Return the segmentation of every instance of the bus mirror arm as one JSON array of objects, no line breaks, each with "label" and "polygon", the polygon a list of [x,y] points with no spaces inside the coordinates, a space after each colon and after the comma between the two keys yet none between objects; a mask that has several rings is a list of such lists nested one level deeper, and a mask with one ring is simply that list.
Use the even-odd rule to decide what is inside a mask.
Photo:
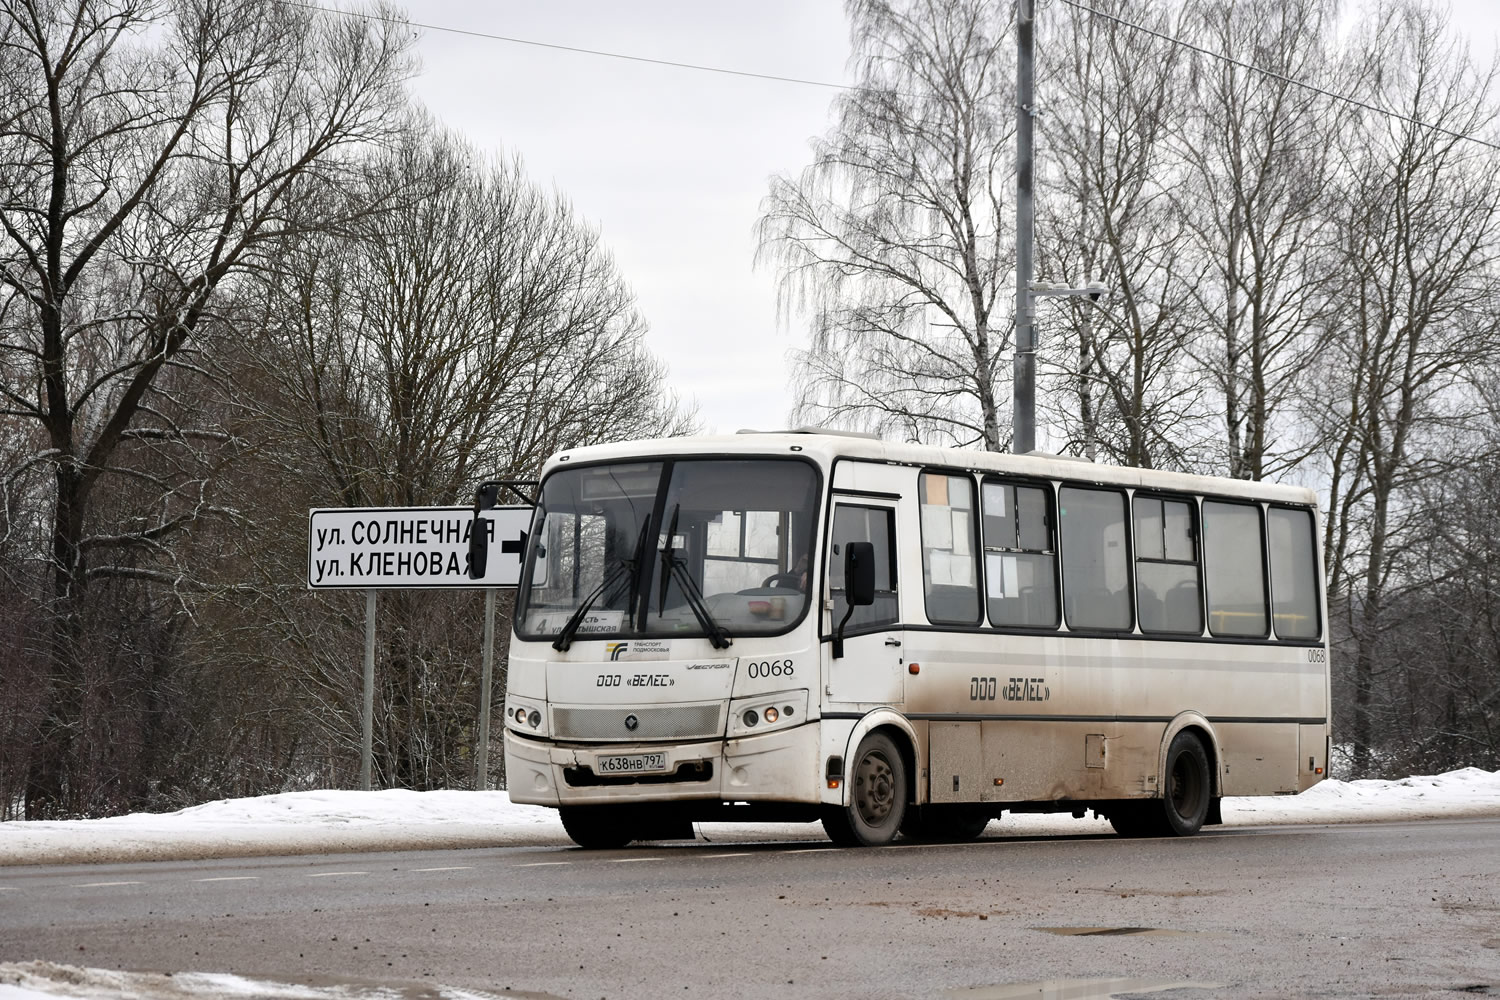
[{"label": "bus mirror arm", "polygon": [[852,542],[845,545],[844,579],[846,587],[847,610],[836,628],[831,652],[834,658],[841,658],[843,654],[843,640],[845,628],[856,607],[873,605],[875,597],[875,570],[874,545],[870,542]]},{"label": "bus mirror arm", "polygon": [[831,654],[833,658],[842,658],[844,654],[843,636],[846,625],[853,613],[854,605],[850,604],[847,609],[845,614],[837,626],[833,637]]}]

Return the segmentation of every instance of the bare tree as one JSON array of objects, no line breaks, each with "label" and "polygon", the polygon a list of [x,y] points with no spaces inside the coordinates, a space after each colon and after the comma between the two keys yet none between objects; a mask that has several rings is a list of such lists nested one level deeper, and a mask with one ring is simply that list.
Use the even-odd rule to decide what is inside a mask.
[{"label": "bare tree", "polygon": [[[1054,10],[1045,49],[1051,54],[1045,85],[1055,96],[1042,120],[1049,163],[1042,186],[1040,247],[1044,273],[1073,280],[1102,279],[1111,291],[1098,305],[1075,300],[1038,318],[1057,332],[1042,341],[1057,345],[1047,355],[1063,374],[1049,395],[1056,423],[1068,433],[1067,444],[1092,460],[1098,457],[1137,467],[1187,468],[1202,460],[1193,451],[1201,429],[1204,388],[1187,362],[1195,315],[1191,296],[1200,276],[1189,252],[1182,202],[1172,193],[1186,173],[1171,143],[1173,122],[1184,99],[1180,48],[1092,11]],[[1132,23],[1169,31],[1171,5],[1121,2],[1094,8],[1130,16]]]},{"label": "bare tree", "polygon": [[1303,459],[1308,445],[1287,418],[1324,321],[1328,272],[1327,196],[1336,161],[1330,154],[1352,112],[1311,89],[1333,83],[1336,6],[1333,0],[1191,0],[1184,9],[1189,38],[1212,54],[1193,54],[1190,78],[1195,97],[1178,128],[1177,146],[1191,176],[1177,190],[1207,274],[1196,295],[1204,333],[1197,348],[1200,364],[1216,380],[1222,415],[1221,470],[1236,478],[1263,479],[1285,470]]},{"label": "bare tree", "polygon": [[[392,21],[316,15],[295,5],[229,0],[176,4],[83,0],[67,6],[36,0],[0,2],[0,77],[9,98],[0,116],[0,352],[5,360],[0,413],[41,432],[40,450],[22,461],[50,469],[54,502],[48,557],[48,695],[26,791],[28,817],[83,813],[94,791],[82,781],[84,613],[92,580],[122,576],[172,585],[178,574],[151,565],[169,539],[216,506],[199,475],[142,478],[127,458],[134,444],[183,449],[211,444],[219,432],[173,419],[171,400],[162,398],[168,371],[201,367],[192,346],[217,317],[216,305],[243,272],[265,263],[288,234],[326,226],[327,190],[344,182],[351,153],[386,136],[402,97],[407,32]],[[99,501],[129,480],[145,487],[151,503],[110,524],[101,523]]]},{"label": "bare tree", "polygon": [[1008,53],[1009,5],[996,0],[848,0],[859,87],[836,101],[837,125],[815,145],[814,163],[797,179],[776,177],[761,209],[758,260],[778,266],[784,313],[810,312],[813,344],[797,357],[798,417],[876,428],[914,439],[939,439],[997,450],[1005,444],[1002,404],[1007,318],[997,302],[1008,297],[1007,278],[1013,272],[1007,213],[1014,76]]},{"label": "bare tree", "polygon": [[[529,182],[517,157],[491,162],[466,145],[418,121],[400,145],[370,163],[366,199],[388,208],[367,214],[342,232],[309,235],[263,273],[261,330],[238,357],[237,384],[259,387],[244,403],[256,413],[258,457],[238,475],[255,498],[245,545],[255,571],[230,582],[253,582],[259,628],[299,653],[286,667],[320,742],[342,750],[359,746],[359,714],[349,669],[360,646],[358,607],[345,595],[287,593],[275,585],[305,571],[300,545],[266,546],[267,537],[299,537],[308,506],[397,506],[466,504],[481,479],[532,478],[553,451],[604,440],[685,432],[695,419],[664,386],[664,366],[644,348],[645,325],[597,232],[577,219],[567,202]],[[421,788],[461,783],[471,775],[472,722],[477,704],[478,603],[474,594],[389,592],[382,596],[377,745],[381,781]],[[275,493],[257,493],[253,479],[279,483]],[[268,650],[258,641],[245,654],[261,662]]]},{"label": "bare tree", "polygon": [[1380,766],[1371,769],[1393,774],[1435,773],[1457,767],[1500,768],[1500,495],[1493,486],[1500,480],[1500,443],[1492,408],[1489,427],[1462,434],[1464,466],[1419,485],[1412,523],[1404,538],[1413,557],[1403,560],[1402,581],[1419,584],[1388,588],[1380,631],[1374,638],[1378,668],[1369,678],[1366,709],[1375,724],[1364,756],[1378,758]]},{"label": "bare tree", "polygon": [[276,383],[278,404],[263,417],[314,449],[346,506],[457,503],[484,477],[533,473],[554,450],[629,434],[672,433],[692,420],[663,387],[664,367],[642,346],[646,327],[597,232],[577,221],[566,201],[529,183],[517,158],[488,164],[478,152],[420,126],[415,136],[371,167],[373,200],[392,201],[384,192],[405,192],[402,207],[368,215],[345,232],[313,236],[283,256],[270,278],[262,322],[268,340],[255,346],[265,380]]},{"label": "bare tree", "polygon": [[1382,655],[1386,635],[1398,624],[1391,603],[1424,590],[1432,581],[1425,571],[1435,539],[1424,527],[1433,513],[1419,504],[1422,483],[1457,472],[1470,458],[1456,443],[1475,410],[1472,402],[1482,371],[1500,348],[1500,326],[1495,319],[1500,262],[1500,187],[1490,150],[1467,137],[1495,135],[1495,69],[1477,72],[1438,12],[1416,0],[1386,0],[1375,7],[1359,38],[1359,56],[1381,105],[1400,115],[1366,114],[1341,170],[1339,225],[1342,281],[1331,301],[1337,322],[1322,375],[1320,421],[1329,477],[1330,509],[1327,544],[1331,589],[1348,616],[1353,690],[1352,738],[1357,774],[1370,770],[1375,736],[1372,698],[1383,673],[1404,666]]}]

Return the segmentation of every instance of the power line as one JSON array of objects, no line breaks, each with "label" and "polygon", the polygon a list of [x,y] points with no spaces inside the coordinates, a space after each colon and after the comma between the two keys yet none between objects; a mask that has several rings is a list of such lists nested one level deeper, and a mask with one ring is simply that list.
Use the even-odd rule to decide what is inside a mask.
[{"label": "power line", "polygon": [[[869,89],[865,87],[661,59],[533,40],[441,25],[401,20],[378,14],[324,7],[304,0],[277,0],[286,5],[322,13],[364,18],[391,24],[463,36],[666,67],[844,91],[856,91]],[[1500,145],[1374,105],[1205,48],[1094,8],[1076,0],[1059,0],[1068,6],[1169,43],[1343,103],[1461,140],[1467,141],[1499,151]]]},{"label": "power line", "polygon": [[397,19],[377,14],[324,7],[299,0],[278,0],[287,5],[324,13],[345,15],[452,34],[594,56],[682,69],[840,90],[859,90],[864,88],[848,85],[705,65],[688,63],[538,41],[478,31]]},{"label": "power line", "polygon": [[1202,47],[1086,5],[1076,0],[1059,0],[1064,4],[1125,27],[1207,56],[1356,107],[1418,126],[1450,137],[1475,143],[1499,151],[1500,145],[1473,136],[1458,132],[1334,92],[1259,66]]}]

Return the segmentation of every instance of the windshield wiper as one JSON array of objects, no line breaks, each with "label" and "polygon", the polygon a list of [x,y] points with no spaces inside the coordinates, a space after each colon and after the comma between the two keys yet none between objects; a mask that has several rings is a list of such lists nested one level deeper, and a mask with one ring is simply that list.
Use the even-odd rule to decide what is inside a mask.
[{"label": "windshield wiper", "polygon": [[714,618],[704,601],[702,593],[688,571],[686,565],[675,556],[675,531],[680,511],[680,504],[674,506],[661,557],[664,570],[658,596],[658,615],[664,612],[666,596],[672,579],[677,580],[690,609],[703,627],[715,649],[728,648],[732,643],[732,638]]},{"label": "windshield wiper", "polygon": [[629,561],[621,559],[606,577],[579,605],[559,632],[552,645],[555,650],[567,651],[570,647],[573,637],[592,606],[607,589],[615,584],[630,570]]},{"label": "windshield wiper", "polygon": [[557,651],[567,651],[575,634],[592,606],[606,590],[620,581],[625,574],[629,573],[628,609],[629,621],[633,626],[640,584],[640,570],[649,534],[649,518],[640,535],[632,559],[619,559],[614,568],[599,585],[587,596],[570,617],[558,634],[552,645]]},{"label": "windshield wiper", "polygon": [[628,622],[634,629],[639,614],[644,621],[644,614],[638,606],[641,600],[642,571],[646,563],[645,556],[648,546],[651,519],[649,514],[642,526],[630,565],[631,579],[627,607]]}]

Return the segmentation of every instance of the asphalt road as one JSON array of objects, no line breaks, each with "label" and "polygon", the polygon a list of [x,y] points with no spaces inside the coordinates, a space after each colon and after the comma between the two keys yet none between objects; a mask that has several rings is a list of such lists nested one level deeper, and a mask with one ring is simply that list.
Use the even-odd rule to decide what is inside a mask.
[{"label": "asphalt road", "polygon": [[[1457,997],[1500,993],[1500,819],[1364,825],[1236,828],[1182,840],[1126,840],[1110,836],[983,840],[975,844],[839,851],[816,843],[651,845],[607,852],[530,848],[0,869],[0,961],[42,959],[74,965],[153,971],[215,971],[283,981],[451,985],[527,997],[956,997],[974,1000],[1020,995],[1010,984],[1123,977],[1157,984],[1198,983],[1170,997]],[[1083,987],[1067,996],[1106,996]]]}]

